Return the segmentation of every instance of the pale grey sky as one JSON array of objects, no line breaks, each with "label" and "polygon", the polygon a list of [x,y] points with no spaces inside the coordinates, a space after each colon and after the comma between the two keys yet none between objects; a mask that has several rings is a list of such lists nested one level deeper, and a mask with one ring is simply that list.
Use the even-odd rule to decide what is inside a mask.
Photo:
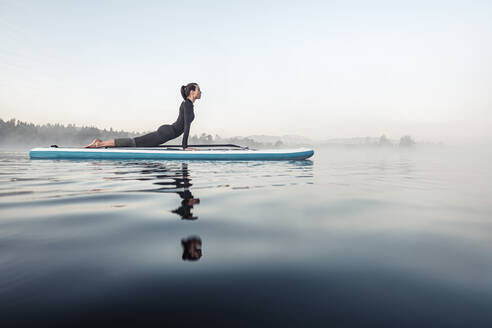
[{"label": "pale grey sky", "polygon": [[178,87],[187,82],[199,82],[204,94],[195,104],[196,118],[192,125],[192,134],[209,133],[224,136],[260,134],[275,135],[298,134],[317,139],[340,137],[388,135],[392,139],[408,133],[422,141],[479,141],[492,137],[492,1],[417,0],[413,1],[200,1],[46,1],[0,0],[0,119],[12,118],[37,123],[69,123],[135,131],[148,131],[175,120],[181,100]]}]

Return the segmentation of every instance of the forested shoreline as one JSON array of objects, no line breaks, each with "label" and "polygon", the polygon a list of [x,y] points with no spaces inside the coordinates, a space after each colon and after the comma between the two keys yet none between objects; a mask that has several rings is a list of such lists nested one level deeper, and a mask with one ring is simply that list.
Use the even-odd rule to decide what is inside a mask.
[{"label": "forested shoreline", "polygon": [[87,144],[96,137],[103,139],[110,138],[133,137],[138,134],[133,132],[119,131],[111,129],[99,129],[95,127],[78,127],[73,124],[69,124],[66,126],[62,124],[45,124],[41,125],[37,124],[20,121],[15,119],[11,119],[7,121],[0,119],[0,145],[19,146],[48,146],[54,144],[58,144],[66,146],[74,146]]},{"label": "forested shoreline", "polygon": [[[0,119],[0,146],[28,147],[57,145],[66,146],[82,146],[91,142],[94,138],[109,139],[127,137],[135,137],[143,134],[147,132],[130,132],[121,130],[105,129],[101,129],[94,127],[79,127],[72,124],[65,125],[61,124],[44,124],[42,125],[20,121],[15,119],[11,119],[7,121]],[[202,133],[200,136],[194,135],[189,137],[188,144],[208,144],[235,143],[244,146],[259,148],[268,147],[279,147],[283,145],[282,141],[277,141],[273,143],[266,143],[258,142],[250,138],[241,137],[223,138],[217,135],[213,136],[209,134]],[[181,144],[181,137],[169,142],[171,144]]]},{"label": "forested shoreline", "polygon": [[[0,146],[7,147],[38,147],[54,145],[63,146],[83,146],[91,142],[94,138],[109,139],[128,137],[135,137],[148,132],[130,132],[121,130],[101,129],[94,127],[79,127],[72,124],[65,125],[61,124],[45,124],[41,125],[12,119],[5,121],[0,118]],[[263,136],[223,138],[217,135],[203,133],[199,135],[191,135],[187,144],[236,144],[253,148],[274,148],[308,146],[312,146],[311,142],[300,139],[296,142],[282,140],[282,137]],[[414,147],[416,143],[411,136],[407,135],[395,140],[391,140],[385,135],[378,137],[351,138],[327,140],[319,144],[320,146],[357,148],[364,147]],[[167,144],[181,144],[181,136],[173,140]]]}]

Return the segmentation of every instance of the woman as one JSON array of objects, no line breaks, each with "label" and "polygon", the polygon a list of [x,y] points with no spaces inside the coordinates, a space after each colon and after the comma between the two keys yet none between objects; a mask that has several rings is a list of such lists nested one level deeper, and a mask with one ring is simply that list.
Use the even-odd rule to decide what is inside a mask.
[{"label": "woman", "polygon": [[184,150],[195,150],[187,147],[190,125],[194,118],[194,101],[201,98],[201,91],[197,83],[190,83],[181,87],[181,94],[184,99],[179,108],[179,115],[177,119],[173,124],[160,126],[156,131],[139,137],[131,138],[120,138],[103,141],[98,138],[94,139],[91,144],[84,147],[86,148],[115,147],[154,147],[178,137],[183,134],[182,146]]}]

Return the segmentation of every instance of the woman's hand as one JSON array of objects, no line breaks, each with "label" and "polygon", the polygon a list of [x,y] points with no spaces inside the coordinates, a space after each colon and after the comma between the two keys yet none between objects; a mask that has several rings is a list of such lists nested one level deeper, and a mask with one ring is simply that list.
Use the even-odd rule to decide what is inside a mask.
[{"label": "woman's hand", "polygon": [[183,150],[187,151],[194,151],[198,149],[195,148],[188,147]]}]

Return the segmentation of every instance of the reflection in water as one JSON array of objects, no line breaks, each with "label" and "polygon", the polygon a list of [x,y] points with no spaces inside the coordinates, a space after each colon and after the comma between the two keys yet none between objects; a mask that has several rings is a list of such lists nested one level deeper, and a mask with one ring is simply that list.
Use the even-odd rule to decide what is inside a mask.
[{"label": "reflection in water", "polygon": [[[206,171],[201,172],[200,162],[195,166],[194,173],[199,172],[201,180],[209,181],[220,180],[226,171],[228,180],[213,187],[229,187],[233,189],[245,189],[263,187],[267,184],[274,186],[284,186],[288,184],[296,185],[301,178],[307,183],[313,183],[307,179],[313,177],[312,169],[313,161],[305,160],[303,161],[277,162],[268,162],[267,167],[265,163],[257,162],[229,163],[214,165],[207,164]],[[188,163],[164,162],[118,162],[131,169],[114,172],[119,176],[116,180],[128,180],[147,181],[156,180],[151,183],[159,188],[143,189],[137,190],[144,192],[175,193],[181,198],[180,206],[170,211],[180,216],[182,220],[189,220],[193,221],[199,218],[192,213],[195,205],[200,204],[200,199],[195,197],[191,191],[192,184]],[[183,251],[182,257],[183,261],[198,261],[202,255],[201,247],[202,243],[200,237],[193,235],[181,240]],[[230,184],[230,175],[237,176],[241,184],[247,179],[250,183],[256,179],[262,182],[258,185],[236,186]],[[200,186],[200,189],[209,187]]]},{"label": "reflection in water", "polygon": [[177,192],[180,196],[182,198],[181,205],[180,207],[172,211],[172,212],[177,214],[181,216],[182,219],[189,220],[195,220],[199,217],[194,216],[191,212],[192,208],[193,210],[193,205],[198,204],[200,203],[200,199],[194,197],[188,189],[182,192]]},{"label": "reflection in water", "polygon": [[[187,163],[181,163],[181,170],[168,170],[169,174],[157,175],[156,179],[170,179],[173,181],[162,181],[154,182],[154,184],[164,186],[153,191],[167,192],[171,191],[177,193],[180,197],[182,199],[180,207],[171,212],[180,215],[182,219],[189,220],[195,220],[199,217],[194,216],[191,212],[193,205],[201,203],[199,199],[194,197],[190,190],[192,185]],[[158,171],[162,173],[162,170]]]},{"label": "reflection in water", "polygon": [[199,236],[190,236],[181,240],[181,244],[183,249],[182,260],[185,261],[195,261],[199,260],[202,256],[202,242]]},{"label": "reflection in water", "polygon": [[[192,214],[193,205],[200,204],[200,198],[195,198],[189,189],[192,185],[187,163],[181,163],[181,169],[168,169],[161,165],[154,165],[157,163],[148,163],[144,169],[139,172],[142,174],[146,174],[159,173],[155,177],[156,179],[163,180],[168,179],[172,181],[161,181],[155,182],[152,184],[163,186],[157,189],[154,189],[150,191],[165,192],[174,192],[178,194],[182,200],[180,207],[171,212],[180,215],[183,220],[196,220],[198,217]],[[198,261],[202,256],[202,242],[199,236],[190,236],[181,240],[181,245],[183,249],[182,258],[183,261]]]},{"label": "reflection in water", "polygon": [[[233,190],[257,188],[261,188],[269,186],[280,187],[288,185],[296,185],[300,182],[312,184],[313,172],[313,162],[309,160],[301,161],[275,162],[224,162],[216,163],[200,162],[194,163],[193,171],[200,179],[199,189],[212,188],[229,188]],[[184,162],[118,162],[131,169],[138,169],[138,171],[128,170],[114,172],[117,176],[110,179],[122,180],[155,181],[151,183],[159,188],[141,189],[137,191],[145,192],[176,193],[181,199],[179,206],[171,211],[185,220],[195,220],[199,218],[192,213],[194,205],[200,204],[200,199],[195,197],[191,190],[192,186],[188,164]],[[218,184],[210,185],[210,181],[219,181]],[[248,184],[244,185],[245,180]]]},{"label": "reflection in water", "polygon": [[[190,190],[192,185],[187,163],[181,163],[180,169],[174,168],[166,168],[162,163],[128,163],[132,166],[144,166],[144,169],[140,170],[138,173],[145,175],[156,173],[158,173],[150,178],[143,178],[139,175],[133,179],[138,180],[149,180],[153,179],[160,180],[152,183],[161,187],[154,189],[139,190],[146,192],[155,192],[174,193],[178,194],[182,201],[179,207],[171,212],[180,215],[182,219],[189,220],[195,220],[199,217],[193,215],[192,211],[193,205],[200,204],[200,199],[194,197]],[[115,172],[117,174],[136,173],[134,172]]]}]

